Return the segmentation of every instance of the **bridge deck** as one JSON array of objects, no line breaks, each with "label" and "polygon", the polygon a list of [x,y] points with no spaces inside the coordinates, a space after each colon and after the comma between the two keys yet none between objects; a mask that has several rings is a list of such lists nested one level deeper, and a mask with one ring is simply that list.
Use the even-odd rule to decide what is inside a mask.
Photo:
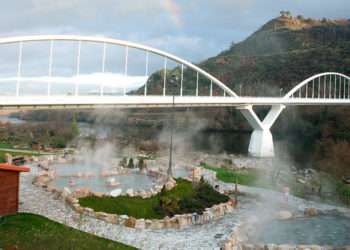
[{"label": "bridge deck", "polygon": [[[4,96],[0,98],[0,108],[93,108],[108,107],[127,108],[138,107],[142,108],[171,107],[173,103],[173,96]],[[174,103],[176,107],[205,107],[226,106],[263,105],[273,105],[282,104],[287,106],[304,105],[346,105],[350,104],[350,99],[297,98],[255,97],[208,97],[178,96],[174,98]]]}]

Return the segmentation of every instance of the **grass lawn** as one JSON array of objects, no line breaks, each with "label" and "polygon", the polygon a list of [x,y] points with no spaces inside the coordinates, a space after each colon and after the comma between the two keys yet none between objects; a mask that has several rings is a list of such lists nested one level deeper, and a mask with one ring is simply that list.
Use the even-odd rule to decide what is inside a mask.
[{"label": "grass lawn", "polygon": [[45,153],[39,153],[38,151],[34,151],[24,150],[23,151],[15,149],[12,152],[9,148],[9,150],[6,149],[6,150],[0,147],[0,163],[2,163],[6,162],[5,154],[8,153],[12,155],[13,156],[33,156],[48,155]]},{"label": "grass lawn", "polygon": [[228,201],[228,197],[217,192],[207,183],[198,184],[197,186],[193,186],[191,182],[181,179],[177,179],[177,186],[168,191],[163,191],[154,196],[147,198],[123,196],[115,197],[100,197],[92,196],[81,198],[79,200],[81,206],[89,207],[97,211],[120,215],[125,214],[136,218],[155,219],[159,219],[176,214],[192,213],[195,212],[199,213],[203,212],[206,207],[210,207],[216,204]]},{"label": "grass lawn", "polygon": [[341,199],[348,204],[350,204],[350,185],[347,185],[342,182],[339,182],[337,185],[337,190],[336,190]]},{"label": "grass lawn", "polygon": [[93,250],[98,249],[116,249],[120,250],[137,249],[132,247],[87,233],[71,228],[59,223],[50,220],[44,217],[37,215],[25,213],[19,213],[21,214],[7,216],[0,218],[0,249],[37,250],[71,249],[89,249]]},{"label": "grass lawn", "polygon": [[257,170],[251,170],[253,169],[245,170],[238,170],[236,171],[224,168],[222,168],[211,166],[205,163],[201,163],[200,167],[211,170],[215,172],[218,179],[224,182],[229,183],[233,183],[238,182],[238,184],[250,186],[255,186],[257,183],[259,174]]},{"label": "grass lawn", "polygon": [[0,143],[0,148],[11,149],[13,148],[13,145],[8,143]]}]

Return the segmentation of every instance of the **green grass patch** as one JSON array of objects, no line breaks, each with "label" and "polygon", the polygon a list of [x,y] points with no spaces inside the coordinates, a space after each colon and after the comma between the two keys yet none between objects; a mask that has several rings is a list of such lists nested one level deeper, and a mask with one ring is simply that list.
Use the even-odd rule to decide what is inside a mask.
[{"label": "green grass patch", "polygon": [[159,219],[177,214],[191,213],[196,212],[200,214],[204,211],[205,208],[210,207],[216,204],[228,201],[228,197],[217,192],[208,184],[203,181],[195,185],[188,181],[181,179],[177,179],[177,186],[168,191],[164,190],[156,195],[149,198],[123,196],[115,197],[100,197],[92,196],[81,198],[79,200],[81,206],[93,208],[96,211],[122,215],[123,214],[137,218],[154,219]]},{"label": "green grass patch", "polygon": [[205,163],[201,163],[200,166],[206,169],[211,170],[215,172],[218,179],[224,182],[229,183],[237,183],[242,185],[253,186],[257,185],[258,177],[259,174],[257,170],[250,169],[238,170],[234,170],[223,168],[222,168],[211,166]]},{"label": "green grass patch", "polygon": [[337,192],[341,199],[344,201],[348,204],[350,204],[350,185],[348,185],[342,182],[339,182],[337,185]]},{"label": "green grass patch", "polygon": [[2,148],[9,149],[13,149],[13,145],[8,143],[0,143],[0,150]]},{"label": "green grass patch", "polygon": [[30,250],[34,249],[38,250],[75,249],[89,249],[93,250],[98,249],[109,249],[126,250],[137,249],[132,247],[87,233],[71,228],[38,215],[23,213],[7,216],[0,218],[0,249],[9,249]]},{"label": "green grass patch", "polygon": [[16,152],[2,151],[0,147],[0,163],[2,163],[6,162],[6,156],[5,158],[6,153],[8,153],[12,155],[13,156],[39,156],[43,154],[32,152],[34,153],[29,153],[23,152],[25,153],[20,152]]}]

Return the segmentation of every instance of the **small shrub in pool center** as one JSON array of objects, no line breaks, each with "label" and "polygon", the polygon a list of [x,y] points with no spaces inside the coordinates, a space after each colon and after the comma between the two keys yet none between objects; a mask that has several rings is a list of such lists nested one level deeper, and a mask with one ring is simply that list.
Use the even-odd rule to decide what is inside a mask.
[{"label": "small shrub in pool center", "polygon": [[213,189],[210,185],[203,180],[199,183],[195,185],[188,181],[181,179],[177,179],[177,185],[172,189],[168,191],[164,190],[153,197],[147,198],[123,196],[112,198],[114,197],[102,197],[90,196],[79,199],[80,205],[85,207],[89,207],[93,209],[97,212],[103,212],[122,215],[123,214],[137,218],[154,219],[161,219],[167,216],[172,216],[176,214],[197,213],[202,214],[205,209],[219,203],[227,202],[230,198]]}]

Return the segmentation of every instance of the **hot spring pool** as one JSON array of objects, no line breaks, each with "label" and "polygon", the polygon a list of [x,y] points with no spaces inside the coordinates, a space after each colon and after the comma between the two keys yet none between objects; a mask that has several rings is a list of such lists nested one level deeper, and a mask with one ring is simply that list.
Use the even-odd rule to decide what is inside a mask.
[{"label": "hot spring pool", "polygon": [[[115,189],[121,189],[124,191],[131,188],[134,190],[148,190],[157,184],[155,178],[150,176],[146,174],[141,174],[137,169],[131,170],[127,174],[123,174],[110,176],[101,176],[102,172],[110,169],[95,165],[88,165],[75,163],[73,164],[55,164],[50,167],[56,171],[56,176],[53,181],[53,185],[59,188],[69,187],[72,190],[83,187],[86,187],[95,192],[109,192]],[[111,186],[107,184],[107,180],[111,178],[116,182],[120,184],[116,186]],[[83,174],[88,174],[89,176],[78,177],[76,176]]]},{"label": "hot spring pool", "polygon": [[319,245],[342,246],[346,246],[350,245],[350,218],[344,216],[332,215],[321,215],[316,217],[287,220],[275,220],[257,228],[257,233],[252,237],[251,241],[258,243],[264,243],[300,245]]},{"label": "hot spring pool", "polygon": [[184,178],[189,176],[191,172],[192,171],[187,168],[177,167],[178,168],[174,168],[173,171],[173,176],[176,178]]}]

